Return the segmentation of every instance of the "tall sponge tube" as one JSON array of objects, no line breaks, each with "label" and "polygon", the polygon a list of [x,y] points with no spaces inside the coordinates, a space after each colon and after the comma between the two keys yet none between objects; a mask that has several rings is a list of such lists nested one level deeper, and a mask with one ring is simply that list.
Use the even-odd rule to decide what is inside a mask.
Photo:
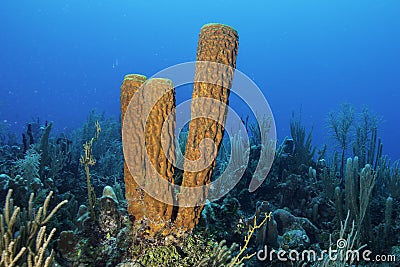
[{"label": "tall sponge tube", "polygon": [[[188,138],[186,147],[183,179],[182,184],[183,187],[192,187],[206,185],[210,182],[212,173],[215,166],[215,157],[210,165],[198,171],[188,171],[187,165],[201,158],[209,158],[210,149],[200,149],[200,143],[205,139],[212,139],[217,149],[218,149],[222,140],[227,112],[227,107],[229,94],[232,84],[238,49],[238,35],[235,29],[226,25],[213,23],[204,25],[201,29],[198,42],[194,83],[194,88],[192,96],[191,112],[192,120],[190,121]],[[202,198],[195,207],[180,207],[175,222],[177,226],[186,230],[191,230],[198,223],[208,192],[205,188]],[[184,206],[183,201],[193,202],[187,199],[179,199],[180,203]],[[196,114],[204,114],[196,119]],[[216,100],[211,102],[204,99],[211,99]],[[190,198],[190,194],[181,194],[186,196]],[[207,64],[207,62],[216,63],[220,64]],[[214,118],[217,113],[217,120],[209,118]],[[215,149],[213,153],[218,153]]]},{"label": "tall sponge tube", "polygon": [[[146,81],[144,85],[145,101],[146,105],[156,103],[153,107],[149,107],[150,113],[146,119],[145,132],[145,141],[147,154],[146,169],[145,188],[146,192],[152,192],[153,196],[145,193],[146,218],[147,216],[150,235],[157,233],[162,228],[167,226],[166,223],[172,219],[173,206],[167,203],[173,203],[174,166],[175,158],[175,141],[174,137],[175,127],[175,90],[171,80],[163,78],[153,78]],[[169,183],[164,183],[156,179],[157,176]]]},{"label": "tall sponge tube", "polygon": [[121,106],[123,122],[123,130],[122,134],[125,165],[125,173],[126,196],[128,204],[128,211],[138,225],[146,225],[148,234],[152,237],[162,229],[168,227],[172,217],[174,199],[173,195],[175,151],[175,140],[174,136],[175,126],[175,91],[172,81],[162,78],[152,78],[147,80],[142,76],[127,76],[124,80],[121,93]]},{"label": "tall sponge tube", "polygon": [[[145,213],[144,196],[144,192],[138,183],[136,182],[138,177],[144,177],[145,173],[145,169],[143,168],[144,156],[145,152],[144,147],[132,146],[124,146],[124,149],[138,149],[132,153],[124,153],[125,156],[124,161],[124,180],[126,189],[126,193],[125,193],[128,205],[128,213],[136,219],[134,220],[139,220],[143,219]],[[144,143],[143,125],[142,121],[134,118],[125,118],[125,115],[132,116],[134,112],[127,112],[129,106],[132,101],[138,102],[134,106],[140,105],[143,100],[142,98],[133,97],[138,91],[147,79],[146,76],[135,74],[127,74],[124,78],[121,88],[120,96],[121,112],[122,126],[125,132],[128,133],[138,142]],[[135,155],[137,156],[127,159],[126,155]],[[137,110],[137,116],[141,116],[141,110]],[[127,162],[128,160],[132,163],[129,169]],[[135,180],[134,174],[137,176]]]}]

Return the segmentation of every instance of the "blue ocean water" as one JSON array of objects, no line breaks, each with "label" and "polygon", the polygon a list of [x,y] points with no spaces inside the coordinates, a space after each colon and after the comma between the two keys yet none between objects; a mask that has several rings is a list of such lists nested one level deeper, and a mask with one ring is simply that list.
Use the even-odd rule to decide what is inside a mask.
[{"label": "blue ocean water", "polygon": [[[282,0],[266,1],[114,1],[19,1],[3,0],[0,5],[0,120],[9,125],[14,132],[21,133],[26,130],[26,123],[34,118],[39,118],[43,121],[53,121],[56,132],[68,132],[82,125],[90,111],[95,108],[117,118],[119,114],[119,90],[124,74],[139,73],[150,76],[169,66],[195,59],[198,34],[202,25],[211,22],[220,22],[234,27],[239,33],[239,54],[236,67],[254,80],[264,93],[274,114],[279,141],[290,134],[289,125],[292,111],[302,110],[302,118],[309,130],[313,126],[314,145],[320,146],[324,143],[334,144],[333,140],[329,138],[326,119],[329,112],[338,109],[343,102],[351,103],[359,110],[365,106],[382,118],[378,133],[384,144],[384,154],[388,154],[393,160],[400,158],[399,139],[400,72],[398,65],[400,61],[400,1],[346,0],[325,1],[315,0],[293,1]],[[240,113],[241,105],[237,103],[234,107]]]}]

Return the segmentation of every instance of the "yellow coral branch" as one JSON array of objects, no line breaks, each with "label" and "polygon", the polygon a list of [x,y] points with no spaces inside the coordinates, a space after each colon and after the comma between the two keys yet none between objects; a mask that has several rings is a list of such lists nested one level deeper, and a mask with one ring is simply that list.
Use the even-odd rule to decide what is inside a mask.
[{"label": "yellow coral branch", "polygon": [[265,213],[265,217],[257,226],[257,218],[258,217],[254,216],[253,226],[251,225],[250,224],[248,232],[244,239],[245,243],[243,247],[241,247],[239,252],[233,260],[229,266],[231,267],[237,265],[239,265],[245,260],[252,258],[257,253],[247,254],[243,256],[242,255],[248,247],[249,241],[250,243],[251,238],[255,231],[257,229],[261,228],[267,221],[271,219],[271,216],[272,212],[268,213],[270,214]]},{"label": "yellow coral branch", "polygon": [[88,190],[88,201],[89,205],[90,215],[92,219],[95,219],[95,209],[94,209],[96,201],[96,197],[94,189],[91,183],[90,169],[89,166],[93,166],[96,162],[96,161],[93,157],[92,151],[92,147],[93,143],[97,140],[101,131],[100,123],[97,120],[95,124],[96,130],[95,136],[91,138],[91,140],[83,145],[84,149],[84,155],[81,156],[80,161],[81,164],[84,165],[86,177],[87,186]]}]

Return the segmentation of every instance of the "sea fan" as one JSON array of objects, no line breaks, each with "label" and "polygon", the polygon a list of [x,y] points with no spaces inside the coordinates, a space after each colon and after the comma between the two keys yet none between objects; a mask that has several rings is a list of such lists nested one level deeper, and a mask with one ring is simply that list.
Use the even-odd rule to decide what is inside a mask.
[{"label": "sea fan", "polygon": [[16,163],[17,170],[28,183],[29,184],[36,180],[40,180],[39,171],[41,155],[33,148],[31,148],[26,151],[25,157],[23,159],[19,159]]}]

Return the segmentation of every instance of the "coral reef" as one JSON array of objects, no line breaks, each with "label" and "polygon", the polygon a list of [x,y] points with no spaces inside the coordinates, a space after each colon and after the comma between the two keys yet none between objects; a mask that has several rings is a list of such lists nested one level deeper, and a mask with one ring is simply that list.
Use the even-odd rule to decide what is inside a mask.
[{"label": "coral reef", "polygon": [[[379,138],[379,120],[365,108],[359,114],[349,103],[329,114],[328,125],[338,147],[313,143],[312,134],[302,123],[301,116],[292,116],[289,135],[278,145],[274,142],[266,143],[261,132],[268,131],[272,118],[265,117],[259,122],[243,119],[250,141],[250,149],[243,149],[241,135],[223,137],[226,105],[211,106],[201,98],[207,98],[227,104],[237,52],[237,32],[228,26],[219,24],[207,24],[200,31],[191,114],[193,120],[175,137],[175,104],[174,87],[171,81],[159,78],[151,79],[135,74],[125,76],[121,88],[121,120],[115,120],[95,111],[91,111],[82,127],[69,134],[58,134],[51,131],[53,123],[40,123],[39,119],[27,123],[21,141],[0,123],[0,198],[3,208],[0,217],[0,248],[2,252],[0,266],[258,266],[369,266],[372,262],[341,259],[334,261],[326,256],[319,259],[289,259],[283,263],[275,253],[271,259],[264,252],[278,251],[285,255],[314,251],[318,254],[333,248],[338,256],[346,250],[372,251],[371,257],[382,254],[393,260],[382,266],[397,266],[392,257],[400,257],[400,208],[400,161],[391,162],[384,154],[382,142]],[[276,151],[271,169],[266,179],[256,191],[250,193],[248,188],[264,150]],[[177,205],[196,198],[190,195],[186,200],[177,186],[196,187],[206,185],[212,181],[216,183],[202,192],[202,198],[195,207]],[[225,171],[230,178],[236,171],[243,171],[243,177],[230,192],[214,202],[207,199],[213,191],[227,192],[230,181],[219,182],[218,177]],[[217,154],[209,166],[202,171],[189,171],[188,167],[193,161]],[[122,148],[121,126],[136,145]],[[218,151],[200,146],[203,139],[211,139]],[[185,158],[174,156],[178,145],[185,154]],[[233,170],[227,167],[232,157],[237,161]],[[196,117],[200,114],[215,117],[216,121]],[[338,240],[346,240],[345,247],[338,247]],[[173,167],[178,166],[185,166],[184,171]],[[248,163],[242,159],[249,156]],[[167,181],[169,186],[160,186]]]}]

